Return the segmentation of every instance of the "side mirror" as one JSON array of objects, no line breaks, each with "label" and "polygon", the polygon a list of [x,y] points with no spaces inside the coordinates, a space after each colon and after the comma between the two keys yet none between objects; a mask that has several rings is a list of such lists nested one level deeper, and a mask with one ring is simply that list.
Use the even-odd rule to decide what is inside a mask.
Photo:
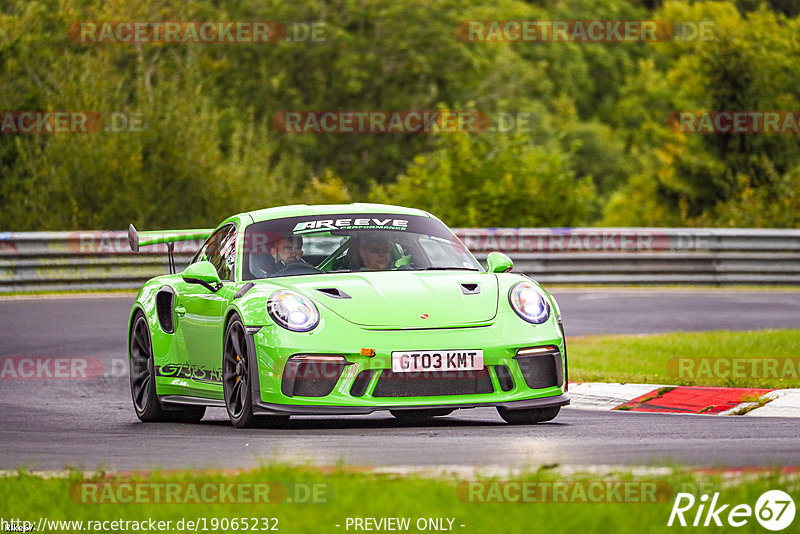
[{"label": "side mirror", "polygon": [[199,284],[205,287],[215,293],[222,285],[216,269],[212,263],[208,261],[200,261],[190,265],[180,275],[186,283]]},{"label": "side mirror", "polygon": [[513,267],[513,262],[509,256],[499,252],[491,252],[487,257],[487,267],[489,272],[496,273],[509,272]]}]

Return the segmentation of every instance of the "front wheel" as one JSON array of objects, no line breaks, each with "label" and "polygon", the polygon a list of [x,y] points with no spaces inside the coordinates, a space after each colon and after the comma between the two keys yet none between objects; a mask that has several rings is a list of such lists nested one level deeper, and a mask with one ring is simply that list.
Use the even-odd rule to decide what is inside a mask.
[{"label": "front wheel", "polygon": [[141,312],[137,312],[132,323],[131,330],[129,352],[130,381],[133,404],[137,417],[143,422],[196,422],[201,420],[205,413],[205,406],[184,406],[166,409],[161,405],[157,395],[155,380],[155,370],[151,338],[147,320]]},{"label": "front wheel", "polygon": [[234,314],[225,330],[223,357],[223,391],[226,408],[232,425],[237,428],[264,427],[277,427],[287,424],[289,416],[254,416],[253,411],[251,383],[251,376],[258,371],[250,368],[250,357],[244,327],[239,316]]},{"label": "front wheel", "polygon": [[234,427],[243,428],[252,426],[254,421],[250,383],[249,362],[244,327],[238,315],[234,315],[226,328],[223,355],[223,389],[225,404],[230,420]]},{"label": "front wheel", "polygon": [[534,424],[549,421],[555,418],[558,414],[561,406],[541,408],[517,409],[510,409],[498,405],[497,410],[502,419],[511,424]]}]

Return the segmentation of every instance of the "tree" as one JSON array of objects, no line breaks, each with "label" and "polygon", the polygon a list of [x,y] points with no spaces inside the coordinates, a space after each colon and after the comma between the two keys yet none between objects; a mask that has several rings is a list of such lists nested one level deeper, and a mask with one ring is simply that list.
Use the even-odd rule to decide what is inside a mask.
[{"label": "tree", "polygon": [[370,199],[379,202],[391,202],[413,206],[433,212],[451,226],[470,227],[493,226],[568,226],[584,224],[592,208],[594,188],[590,177],[578,179],[570,167],[570,156],[555,149],[532,145],[524,135],[509,136],[486,134],[449,134],[437,138],[437,149],[424,156],[418,156],[396,183],[383,186],[377,185],[370,194]]}]

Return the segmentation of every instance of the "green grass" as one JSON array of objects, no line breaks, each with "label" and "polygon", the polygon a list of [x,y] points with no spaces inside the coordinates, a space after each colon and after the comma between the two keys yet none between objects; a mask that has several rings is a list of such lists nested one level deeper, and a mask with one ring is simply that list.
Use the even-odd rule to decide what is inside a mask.
[{"label": "green grass", "polygon": [[[279,466],[275,465],[240,473],[204,472],[152,473],[124,478],[98,474],[86,478],[77,471],[66,477],[43,478],[23,472],[0,479],[0,518],[22,518],[37,524],[40,518],[77,521],[142,520],[169,521],[205,519],[210,532],[212,518],[277,518],[280,532],[291,533],[354,532],[345,528],[347,517],[409,517],[414,525],[418,518],[454,518],[454,532],[528,532],[533,524],[539,530],[559,532],[588,532],[641,533],[670,531],[666,526],[677,492],[698,494],[720,492],[720,502],[755,505],[759,495],[768,490],[779,489],[792,493],[800,489],[798,477],[774,471],[758,474],[724,476],[719,473],[696,473],[675,468],[658,475],[637,477],[628,472],[560,475],[558,470],[544,468],[508,479],[513,482],[534,482],[550,486],[571,484],[569,492],[552,502],[470,502],[469,484],[477,479],[459,480],[452,477],[434,477],[383,475],[361,470]],[[85,503],[80,495],[81,483],[88,482],[186,483],[201,486],[207,483],[280,483],[289,488],[299,484],[326,484],[326,503],[251,503],[105,504]],[[642,494],[635,492],[632,499],[616,498],[616,502],[589,502],[575,486],[591,483],[625,482],[635,487],[657,486],[657,491]],[[737,532],[764,532],[754,519]],[[477,492],[486,500],[491,495],[487,488]],[[485,478],[477,480],[486,483],[499,481]],[[408,531],[417,532],[413,525]]]},{"label": "green grass", "polygon": [[789,373],[783,373],[783,363],[779,367],[776,376],[767,376],[773,373],[745,373],[746,376],[726,376],[725,367],[720,374],[707,366],[703,371],[698,365],[691,368],[691,372],[679,373],[676,358],[795,358],[794,371],[798,373],[797,364],[800,360],[800,330],[792,329],[738,332],[722,331],[649,335],[612,335],[579,337],[568,339],[570,381],[641,383],[710,386],[777,388],[800,388],[800,375],[793,376]]}]

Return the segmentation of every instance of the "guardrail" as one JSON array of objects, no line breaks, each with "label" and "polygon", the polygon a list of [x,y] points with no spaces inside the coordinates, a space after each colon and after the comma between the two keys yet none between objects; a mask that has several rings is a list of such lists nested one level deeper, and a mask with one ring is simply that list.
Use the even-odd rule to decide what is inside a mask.
[{"label": "guardrail", "polygon": [[[457,235],[482,262],[488,253],[495,250],[507,253],[514,261],[516,271],[528,274],[542,283],[554,284],[779,284],[800,285],[800,230],[762,229],[618,228],[522,228],[518,229],[501,228],[497,229],[456,229]],[[164,245],[152,246],[135,254],[129,249],[126,232],[82,232],[0,233],[0,292],[42,290],[130,289],[139,287],[146,279],[169,272]],[[175,259],[179,270],[185,267],[200,245],[199,240],[175,243]]]}]

